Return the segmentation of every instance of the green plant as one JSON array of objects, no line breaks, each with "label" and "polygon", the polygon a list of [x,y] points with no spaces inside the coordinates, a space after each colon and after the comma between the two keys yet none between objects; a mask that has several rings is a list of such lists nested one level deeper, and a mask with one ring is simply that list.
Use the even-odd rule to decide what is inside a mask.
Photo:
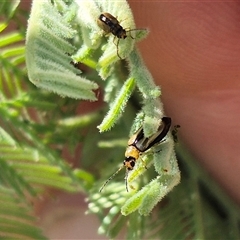
[{"label": "green plant", "polygon": [[[182,174],[182,181],[171,193],[165,196],[179,181],[179,174],[171,132],[167,136],[165,142],[161,143],[150,153],[143,156],[144,163],[149,166],[153,163],[155,167],[148,167],[147,172],[142,161],[137,161],[137,165],[128,177],[128,181],[135,189],[127,192],[121,175],[110,182],[103,192],[99,193],[100,186],[106,180],[122,161],[129,129],[132,125],[130,135],[143,124],[145,136],[150,136],[155,133],[160,124],[163,110],[159,97],[161,94],[160,89],[156,87],[135,46],[136,41],[146,37],[147,30],[132,31],[133,36],[119,41],[118,50],[121,57],[126,59],[130,69],[125,68],[118,56],[114,36],[105,36],[95,21],[101,12],[109,12],[124,21],[120,24],[125,28],[135,29],[133,17],[127,3],[116,1],[57,1],[34,1],[28,27],[26,57],[29,80],[40,88],[36,88],[27,80],[24,62],[24,24],[18,32],[3,33],[9,22],[17,19],[20,10],[16,8],[18,2],[1,2],[0,9],[2,14],[7,12],[6,21],[1,23],[0,50],[2,70],[1,89],[0,174],[1,183],[0,228],[0,235],[6,238],[20,237],[45,238],[34,225],[35,220],[29,206],[29,201],[42,193],[47,186],[71,192],[84,191],[89,197],[89,212],[97,214],[103,221],[98,231],[112,238],[116,237],[123,228],[127,226],[126,239],[153,238],[173,239],[202,238],[231,238],[235,239],[239,237],[239,211],[221,192],[199,167],[193,164],[189,155],[179,143],[178,152]],[[104,100],[110,109],[104,118],[105,109],[81,116],[76,116],[76,110],[79,105],[77,99],[96,100],[95,92],[99,84],[104,91]],[[73,169],[61,158],[61,151],[64,146],[74,151],[79,142],[83,143],[81,163],[82,169]],[[81,71],[70,62],[81,62],[92,70]],[[110,131],[101,135],[95,129],[95,125],[103,119],[102,123],[98,126],[100,132]],[[219,208],[214,207],[212,200],[220,204]],[[11,216],[17,217],[16,221],[12,221]],[[50,91],[57,93],[65,98],[60,97]],[[19,224],[26,221],[30,224]],[[167,174],[162,170],[167,169]],[[138,88],[138,94],[134,90]],[[13,211],[5,211],[9,208]],[[4,199],[13,200],[8,202]],[[163,201],[159,202],[164,197]]]}]

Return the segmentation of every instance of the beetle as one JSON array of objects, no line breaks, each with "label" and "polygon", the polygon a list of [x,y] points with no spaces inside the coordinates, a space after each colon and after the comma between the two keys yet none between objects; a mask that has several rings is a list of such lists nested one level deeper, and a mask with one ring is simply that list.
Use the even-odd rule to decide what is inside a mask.
[{"label": "beetle", "polygon": [[[141,30],[139,29],[133,29],[127,30],[122,27],[117,19],[109,13],[105,12],[103,13],[101,13],[97,20],[97,22],[98,26],[108,34],[108,33],[112,33],[114,36],[118,38],[117,44],[113,43],[116,45],[117,49],[117,54],[120,59],[122,59],[119,54],[118,46],[119,44],[119,40],[121,39],[125,39],[127,36],[127,32],[138,30]],[[130,36],[132,39],[134,38],[130,35]]]},{"label": "beetle", "polygon": [[140,127],[138,131],[129,139],[127,148],[126,149],[125,154],[125,158],[123,162],[123,165],[111,176],[108,179],[99,190],[101,192],[108,182],[115,177],[118,173],[120,171],[125,167],[126,169],[125,184],[126,182],[126,189],[128,192],[127,180],[129,171],[133,170],[136,162],[139,158],[141,154],[145,152],[155,145],[161,142],[167,134],[169,131],[171,124],[171,118],[169,117],[163,117],[162,119],[162,123],[159,127],[157,132],[151,136],[150,137],[146,137],[144,136],[143,127]]},{"label": "beetle", "polygon": [[97,21],[99,27],[103,29],[106,33],[111,33],[115,36],[120,39],[120,38],[124,39],[127,37],[126,33],[127,31],[122,27],[117,19],[109,13],[105,13],[107,12],[100,14],[100,15]]}]

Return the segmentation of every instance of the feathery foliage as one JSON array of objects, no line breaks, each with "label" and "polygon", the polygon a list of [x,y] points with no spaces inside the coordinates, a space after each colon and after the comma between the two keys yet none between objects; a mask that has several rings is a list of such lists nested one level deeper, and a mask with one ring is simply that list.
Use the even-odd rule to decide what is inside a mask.
[{"label": "feathery foliage", "polygon": [[[26,37],[26,61],[29,80],[26,75],[24,35],[25,25],[18,18],[22,11],[18,7],[19,1],[7,1],[0,2],[0,14],[5,17],[0,23],[0,58],[1,64],[0,95],[0,237],[7,239],[44,239],[42,232],[37,228],[31,201],[36,199],[47,188],[54,188],[70,192],[84,192],[88,195],[89,207],[88,212],[96,214],[100,220],[99,233],[115,239],[120,235],[127,239],[236,239],[240,237],[239,228],[240,218],[238,209],[194,162],[181,143],[177,146],[182,178],[181,184],[174,188],[181,180],[175,155],[173,138],[170,131],[159,145],[155,146],[141,156],[133,170],[128,175],[128,183],[131,188],[130,193],[126,191],[121,172],[99,193],[100,186],[122,162],[128,134],[132,135],[142,125],[146,136],[152,136],[157,130],[164,115],[163,107],[159,99],[161,93],[160,88],[156,86],[139,53],[136,49],[136,42],[146,37],[148,31],[143,29],[127,32],[127,38],[118,40],[112,33],[107,34],[98,25],[96,19],[104,11],[116,16],[123,29],[136,29],[131,11],[126,1],[96,0],[83,1],[75,0],[33,1]],[[101,87],[103,91],[103,99],[109,107],[108,114],[106,109],[76,117],[77,109],[82,107],[76,99],[96,100],[98,96],[96,89]],[[62,152],[65,147],[74,153],[80,142],[83,146],[81,161],[82,168],[73,169],[62,157]],[[18,24],[18,31],[9,32],[7,27],[14,22]],[[101,121],[97,128],[105,134],[99,134],[95,127]],[[120,62],[119,56],[126,60]]]},{"label": "feathery foliage", "polygon": [[[77,192],[91,186],[93,182],[93,176],[86,171],[79,169],[72,170],[69,165],[61,157],[62,147],[67,144],[71,145],[81,140],[77,131],[88,123],[96,121],[96,114],[91,114],[83,117],[73,117],[77,107],[78,103],[74,101],[65,100],[57,96],[52,95],[46,92],[37,90],[28,80],[26,76],[24,34],[26,30],[22,18],[25,17],[24,12],[17,8],[19,1],[1,1],[0,10],[4,19],[1,20],[0,45],[0,121],[0,189],[1,199],[0,216],[1,220],[0,229],[0,234],[1,238],[20,239],[44,239],[42,232],[36,226],[36,218],[33,210],[32,201],[47,188],[54,188],[70,192]],[[14,27],[18,23],[19,31],[9,31],[10,26]],[[68,139],[66,138],[67,134],[75,132],[75,135]]]}]

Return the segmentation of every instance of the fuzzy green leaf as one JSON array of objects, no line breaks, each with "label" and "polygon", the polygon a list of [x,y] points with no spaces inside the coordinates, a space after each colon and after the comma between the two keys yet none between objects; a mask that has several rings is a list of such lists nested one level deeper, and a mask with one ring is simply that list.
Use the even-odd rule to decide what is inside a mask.
[{"label": "fuzzy green leaf", "polygon": [[71,60],[70,54],[75,50],[75,47],[70,44],[69,40],[74,38],[77,33],[71,26],[67,19],[61,15],[56,7],[48,1],[34,1],[32,7],[31,14],[28,27],[26,43],[26,60],[29,78],[36,86],[55,92],[62,96],[66,96],[78,99],[82,99],[97,100],[92,90],[97,89],[97,84],[77,75],[81,73],[70,64]]},{"label": "fuzzy green leaf", "polygon": [[120,117],[124,110],[126,106],[127,102],[131,95],[135,87],[135,79],[133,78],[129,78],[124,84],[121,89],[117,96],[112,104],[111,103],[110,109],[106,116],[98,127],[101,133],[102,132],[108,130],[113,126]]}]

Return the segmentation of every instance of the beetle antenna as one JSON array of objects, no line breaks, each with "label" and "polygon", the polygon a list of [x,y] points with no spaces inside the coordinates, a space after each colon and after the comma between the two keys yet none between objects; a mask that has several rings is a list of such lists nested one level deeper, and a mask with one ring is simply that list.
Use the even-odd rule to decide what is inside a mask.
[{"label": "beetle antenna", "polygon": [[125,31],[131,33],[129,34],[132,39],[136,39],[133,37],[132,38],[131,31],[147,31],[147,29],[140,28],[136,29],[138,28],[134,29],[130,29]]},{"label": "beetle antenna", "polygon": [[126,187],[127,193],[128,191],[128,181],[127,183],[128,177],[128,170],[126,169],[125,181]]},{"label": "beetle antenna", "polygon": [[107,179],[107,180],[102,186],[99,191],[100,193],[103,189],[108,183],[110,181],[125,167],[123,164],[114,174]]}]

